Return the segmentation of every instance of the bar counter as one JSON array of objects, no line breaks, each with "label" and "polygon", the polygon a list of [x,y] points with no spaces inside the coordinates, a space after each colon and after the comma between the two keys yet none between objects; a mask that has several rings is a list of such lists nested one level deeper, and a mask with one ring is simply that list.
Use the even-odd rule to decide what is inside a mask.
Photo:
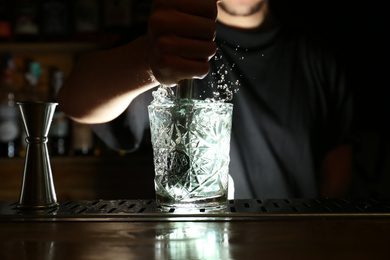
[{"label": "bar counter", "polygon": [[16,202],[0,202],[0,259],[163,259],[388,259],[390,255],[389,251],[390,217],[390,202],[374,200],[308,200],[286,199],[282,200],[230,200],[226,210],[219,212],[209,212],[203,209],[191,212],[183,212],[171,209],[163,213],[153,200],[107,200],[85,201],[60,201],[60,207],[37,212],[20,211],[16,209]]}]

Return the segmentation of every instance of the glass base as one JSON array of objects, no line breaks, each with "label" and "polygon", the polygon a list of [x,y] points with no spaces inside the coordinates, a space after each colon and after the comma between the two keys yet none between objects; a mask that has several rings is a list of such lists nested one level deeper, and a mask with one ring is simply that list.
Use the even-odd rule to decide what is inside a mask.
[{"label": "glass base", "polygon": [[156,201],[158,205],[162,207],[162,211],[172,211],[172,209],[183,211],[198,211],[202,210],[213,211],[224,211],[227,207],[227,195],[219,196],[204,198],[197,198],[182,200],[176,200],[170,197],[162,196],[156,193]]}]

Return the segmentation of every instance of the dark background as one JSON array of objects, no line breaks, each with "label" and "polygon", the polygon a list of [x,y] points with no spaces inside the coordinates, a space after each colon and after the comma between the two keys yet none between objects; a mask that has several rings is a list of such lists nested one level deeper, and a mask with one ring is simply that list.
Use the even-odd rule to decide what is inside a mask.
[{"label": "dark background", "polygon": [[389,46],[390,41],[388,35],[390,31],[389,24],[389,10],[386,1],[365,1],[359,0],[355,1],[341,0],[334,1],[316,0],[299,0],[295,1],[285,0],[271,0],[271,6],[280,20],[287,24],[301,29],[336,48],[345,60],[348,78],[354,98],[354,125],[353,178],[350,197],[390,198],[390,140],[389,135],[390,107],[388,99],[389,77]]},{"label": "dark background", "polygon": [[[390,144],[389,133],[390,107],[387,94],[389,86],[388,67],[389,28],[388,13],[387,1],[383,0],[357,1],[343,0],[270,0],[272,8],[277,16],[282,22],[305,31],[337,49],[346,61],[347,74],[354,97],[355,105],[353,167],[354,175],[350,197],[390,198]],[[133,17],[142,17],[135,20],[142,20],[147,17],[149,0],[134,0],[134,10],[140,10]],[[121,32],[113,30],[88,39],[106,39],[107,33],[116,36]],[[127,29],[130,34],[134,34],[141,28],[140,24],[133,24],[133,28]],[[73,36],[61,39],[61,41],[73,41]],[[0,2],[10,4],[17,1],[0,0]]]},{"label": "dark background", "polygon": [[389,31],[389,11],[385,1],[353,1],[343,0],[333,1],[317,0],[313,1],[307,0],[292,1],[288,0],[271,0],[272,5],[279,18],[284,22],[303,29],[325,41],[329,41],[337,47],[346,60],[348,75],[355,97],[356,125],[357,129],[385,131],[389,130],[390,109],[386,90],[389,86],[388,74],[388,50],[390,41],[388,37]]}]

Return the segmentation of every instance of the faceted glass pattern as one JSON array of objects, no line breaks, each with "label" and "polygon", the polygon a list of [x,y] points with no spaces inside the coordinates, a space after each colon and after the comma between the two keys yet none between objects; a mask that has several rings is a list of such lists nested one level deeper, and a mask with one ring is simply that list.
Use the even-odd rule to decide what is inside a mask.
[{"label": "faceted glass pattern", "polygon": [[220,207],[226,204],[227,198],[230,140],[233,104],[196,100],[180,99],[173,103],[161,104],[152,103],[149,107],[149,112],[152,142],[154,153],[155,175],[155,185],[157,202],[162,206],[195,208],[200,207]]}]

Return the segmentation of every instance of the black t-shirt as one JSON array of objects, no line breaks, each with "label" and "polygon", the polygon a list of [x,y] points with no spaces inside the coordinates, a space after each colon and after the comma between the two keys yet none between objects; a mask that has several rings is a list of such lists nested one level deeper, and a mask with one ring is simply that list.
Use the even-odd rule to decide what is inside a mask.
[{"label": "black t-shirt", "polygon": [[[300,34],[281,27],[264,33],[256,33],[237,30],[218,23],[216,42],[218,46],[217,55],[210,61],[211,71],[205,79],[196,81],[196,96],[200,98],[209,97],[226,84],[235,93],[231,102],[234,104],[230,158],[230,173],[233,178],[235,187],[235,198],[314,198],[319,196],[319,167],[324,154],[347,140],[352,116],[351,97],[347,88],[341,64],[330,51]],[[94,126],[96,133],[105,140],[109,146],[129,150],[136,149],[140,144],[144,130],[149,126],[147,107],[152,100],[151,90],[142,94],[133,101],[126,112],[110,123]]]}]

